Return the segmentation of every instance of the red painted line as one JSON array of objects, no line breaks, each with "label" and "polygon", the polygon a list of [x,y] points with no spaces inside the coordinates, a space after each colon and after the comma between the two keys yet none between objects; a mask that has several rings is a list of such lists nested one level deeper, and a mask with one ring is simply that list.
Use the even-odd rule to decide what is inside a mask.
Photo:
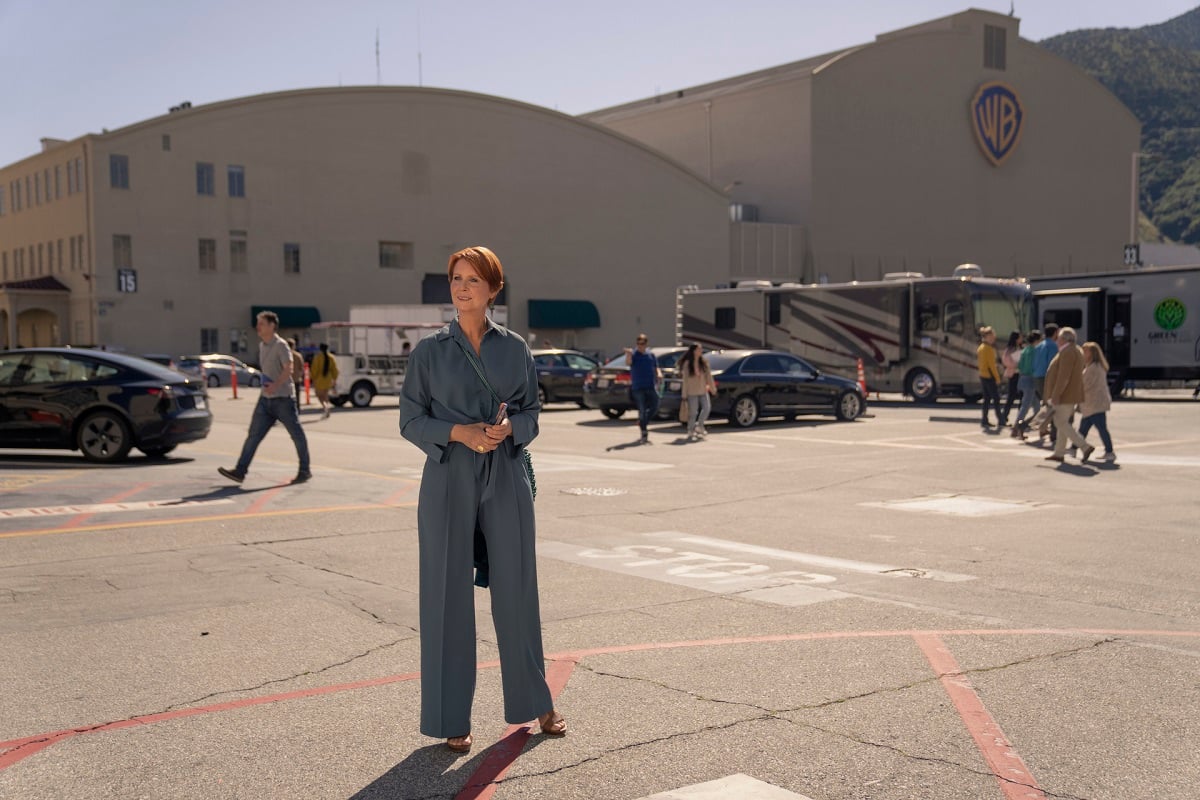
[{"label": "red painted line", "polygon": [[411,484],[400,489],[387,497],[381,504],[387,506],[393,505],[406,496],[412,493],[421,484],[417,481],[413,481]]},{"label": "red painted line", "polygon": [[[489,750],[487,755],[468,779],[463,789],[456,795],[455,800],[491,800],[499,784],[510,767],[522,753],[527,742],[533,734],[530,723],[510,726],[496,743]],[[553,660],[547,670],[546,678],[552,697],[557,698],[566,685],[577,664],[577,660]]]},{"label": "red painted line", "polygon": [[274,488],[266,491],[247,507],[243,514],[253,514],[259,511],[272,500],[286,487],[291,484],[282,484]]},{"label": "red painted line", "polygon": [[996,779],[1006,800],[1045,800],[1045,796],[1032,774],[998,724],[986,708],[956,660],[938,635],[922,634],[913,637],[931,665]]},{"label": "red painted line", "polygon": [[[841,639],[958,636],[1023,635],[1077,636],[1082,635],[1170,637],[1200,638],[1200,631],[1131,630],[1126,629],[970,629],[946,630],[858,631],[771,635],[623,645],[576,650],[547,655],[547,660],[564,663],[548,668],[547,677],[553,694],[557,695],[576,664],[586,656],[693,647]],[[20,753],[0,753],[0,769],[6,768],[52,744],[67,738],[193,716],[390,684],[420,678],[417,672],[239,700],[155,714],[91,726],[46,733],[0,742],[0,750],[20,749]],[[478,669],[499,667],[499,661],[479,662]],[[559,670],[566,670],[559,684]]]},{"label": "red painted line", "polygon": [[[101,503],[118,503],[149,487],[151,483],[143,483],[101,501]],[[73,528],[81,525],[86,521],[95,516],[95,511],[78,515],[64,522],[61,527],[66,528]]]}]

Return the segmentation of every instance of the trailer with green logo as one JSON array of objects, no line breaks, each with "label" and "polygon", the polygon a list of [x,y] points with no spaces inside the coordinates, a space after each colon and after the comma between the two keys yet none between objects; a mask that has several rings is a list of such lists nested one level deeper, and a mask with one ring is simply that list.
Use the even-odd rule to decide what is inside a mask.
[{"label": "trailer with green logo", "polygon": [[1034,278],[1030,279],[1036,299],[1039,325],[1054,323],[1078,330],[1080,343],[1091,340],[1100,344],[1110,364],[1110,385],[1117,389],[1138,385],[1170,383],[1188,383],[1200,381],[1200,266],[1182,266]]}]

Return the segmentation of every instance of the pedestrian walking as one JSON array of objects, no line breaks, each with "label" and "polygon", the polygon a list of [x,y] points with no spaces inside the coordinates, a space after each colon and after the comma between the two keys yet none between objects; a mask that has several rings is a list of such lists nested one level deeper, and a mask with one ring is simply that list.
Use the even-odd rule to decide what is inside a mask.
[{"label": "pedestrian walking", "polygon": [[1041,405],[1038,396],[1036,380],[1033,375],[1033,359],[1036,347],[1042,338],[1042,333],[1035,329],[1029,332],[1025,339],[1025,345],[1021,350],[1018,360],[1018,390],[1021,396],[1021,402],[1016,421],[1012,429],[1012,436],[1025,440],[1029,422],[1026,415],[1032,417],[1036,415]]},{"label": "pedestrian walking", "polygon": [[1051,406],[1056,433],[1054,441],[1054,452],[1045,459],[1057,462],[1064,462],[1068,440],[1081,450],[1081,461],[1086,463],[1094,450],[1070,423],[1076,405],[1084,401],[1084,357],[1082,351],[1076,343],[1076,333],[1072,327],[1063,327],[1057,331],[1057,342],[1058,352],[1049,365],[1045,379],[1045,400]]},{"label": "pedestrian walking", "polygon": [[485,247],[470,247],[452,254],[448,266],[450,293],[458,318],[412,348],[400,400],[400,427],[403,437],[426,453],[417,511],[419,554],[419,610],[421,653],[421,733],[446,740],[449,750],[466,753],[472,746],[471,711],[476,679],[476,640],[472,568],[476,558],[476,530],[486,551],[492,612],[500,661],[505,720],[514,725],[537,718],[541,732],[557,737],[566,734],[566,720],[555,710],[545,674],[536,570],[534,505],[530,478],[524,466],[523,451],[538,434],[539,403],[537,375],[526,340],[491,320],[487,313],[504,284],[503,267],[494,253]]},{"label": "pedestrian walking", "polygon": [[625,364],[631,368],[631,393],[632,399],[639,412],[640,443],[649,445],[648,430],[648,423],[658,413],[659,401],[658,386],[662,376],[655,357],[648,349],[649,340],[644,332],[637,336],[634,348],[625,348]]},{"label": "pedestrian walking", "polygon": [[1099,344],[1090,340],[1082,346],[1085,362],[1083,375],[1084,391],[1084,399],[1079,408],[1081,416],[1079,433],[1085,440],[1093,425],[1097,430],[1105,449],[1103,460],[1110,463],[1115,462],[1116,458],[1107,424],[1107,412],[1111,407],[1112,401],[1108,381],[1109,365]]},{"label": "pedestrian walking", "polygon": [[314,357],[310,366],[311,383],[320,404],[323,418],[329,418],[332,407],[329,397],[339,375],[338,365],[335,356],[330,352],[328,343],[320,343],[319,351]]},{"label": "pedestrian walking", "polygon": [[218,467],[219,474],[238,483],[243,481],[259,445],[276,421],[281,422],[289,433],[295,446],[299,462],[298,471],[292,483],[302,483],[311,479],[309,451],[304,430],[299,421],[292,377],[292,355],[287,343],[277,332],[279,321],[277,314],[271,311],[261,311],[256,317],[256,330],[260,339],[259,350],[259,363],[264,377],[258,402],[253,412],[248,434],[236,465],[231,469]]},{"label": "pedestrian walking", "polygon": [[997,358],[994,346],[996,336],[992,326],[984,326],[979,329],[981,341],[977,349],[977,357],[983,403],[982,412],[982,428],[986,431],[993,427],[989,424],[988,409],[993,407],[997,422],[997,427],[1001,427],[1000,400],[998,390],[1000,375],[997,365]]},{"label": "pedestrian walking", "polygon": [[682,395],[687,405],[687,414],[686,418],[689,442],[706,437],[707,432],[704,424],[711,411],[711,395],[716,395],[716,387],[708,360],[703,355],[700,344],[691,344],[678,365],[682,381]]},{"label": "pedestrian walking", "polygon": [[1033,361],[1033,370],[1038,396],[1043,405],[1031,424],[1039,433],[1039,447],[1047,437],[1056,438],[1053,426],[1053,417],[1052,406],[1048,403],[1044,388],[1046,375],[1050,364],[1058,353],[1057,339],[1059,327],[1056,323],[1047,323],[1043,329],[1043,338],[1035,350]]},{"label": "pedestrian walking", "polygon": [[295,395],[297,407],[299,409],[303,390],[304,368],[305,363],[302,354],[299,353],[297,341],[294,337],[287,340],[288,345],[291,350],[292,366],[292,379],[295,386]]},{"label": "pedestrian walking", "polygon": [[1004,409],[1000,416],[1002,426],[1007,426],[1012,407],[1016,402],[1020,393],[1019,386],[1019,375],[1018,362],[1022,347],[1023,339],[1020,331],[1012,331],[1001,357],[1001,361],[1003,368],[1002,380],[1006,383],[1006,397]]}]

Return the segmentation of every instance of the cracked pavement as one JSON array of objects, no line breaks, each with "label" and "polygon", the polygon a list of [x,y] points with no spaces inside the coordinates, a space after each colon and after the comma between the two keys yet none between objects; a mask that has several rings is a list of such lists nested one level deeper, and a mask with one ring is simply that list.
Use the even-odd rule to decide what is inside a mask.
[{"label": "cracked pavement", "polygon": [[[963,434],[977,410],[873,403],[873,417],[847,425],[806,418],[738,431],[713,423],[708,439],[694,447],[607,449],[631,428],[575,409],[547,409],[537,447],[553,455],[554,470],[539,471],[539,539],[565,548],[669,546],[654,534],[669,529],[759,551],[707,550],[705,570],[671,572],[673,554],[641,549],[635,568],[608,569],[603,559],[539,558],[544,642],[551,670],[566,670],[556,701],[571,726],[564,740],[512,732],[504,720],[488,592],[476,590],[478,673],[471,754],[459,757],[417,732],[419,650],[414,491],[422,456],[398,438],[394,408],[335,415],[310,434],[316,478],[302,487],[273,487],[295,469],[286,435],[267,437],[244,492],[220,491],[215,471],[241,443],[250,409],[218,401],[213,435],[164,462],[116,471],[77,469],[69,456],[39,457],[20,468],[49,477],[0,496],[7,505],[82,504],[128,491],[131,481],[145,487],[133,500],[217,496],[229,502],[48,522],[0,523],[0,736],[0,797],[206,798],[280,797],[431,800],[487,791],[500,800],[549,795],[572,800],[632,800],[740,772],[816,800],[1004,799],[1010,790],[1078,800],[1139,797],[1192,800],[1200,768],[1190,743],[1200,737],[1200,607],[1193,467],[1097,469],[1092,479],[1044,468],[1010,438]],[[1187,453],[1194,443],[1178,435],[1195,406],[1146,402],[1119,405],[1121,452]],[[796,568],[771,558],[776,551],[894,567],[882,573],[808,564],[803,594],[763,594],[753,586],[716,590],[712,570],[748,575]],[[1029,504],[1022,513],[970,518],[896,511],[873,504],[941,494],[988,497]],[[975,736],[1003,740],[1033,780],[1006,775]],[[929,658],[934,639],[956,666],[939,670]],[[949,572],[971,578],[957,583],[927,577]],[[650,436],[675,436],[663,423]]]}]

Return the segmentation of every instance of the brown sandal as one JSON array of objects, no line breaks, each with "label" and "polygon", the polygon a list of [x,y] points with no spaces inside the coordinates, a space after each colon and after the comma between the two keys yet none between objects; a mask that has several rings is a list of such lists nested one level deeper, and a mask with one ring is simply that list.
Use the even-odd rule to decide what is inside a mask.
[{"label": "brown sandal", "polygon": [[453,737],[448,738],[446,742],[448,749],[454,752],[461,753],[469,752],[472,746],[473,741],[471,733],[467,733],[465,736]]},{"label": "brown sandal", "polygon": [[538,717],[538,723],[543,734],[553,736],[564,736],[567,731],[567,726],[565,718],[556,711],[553,710],[545,715]]}]

